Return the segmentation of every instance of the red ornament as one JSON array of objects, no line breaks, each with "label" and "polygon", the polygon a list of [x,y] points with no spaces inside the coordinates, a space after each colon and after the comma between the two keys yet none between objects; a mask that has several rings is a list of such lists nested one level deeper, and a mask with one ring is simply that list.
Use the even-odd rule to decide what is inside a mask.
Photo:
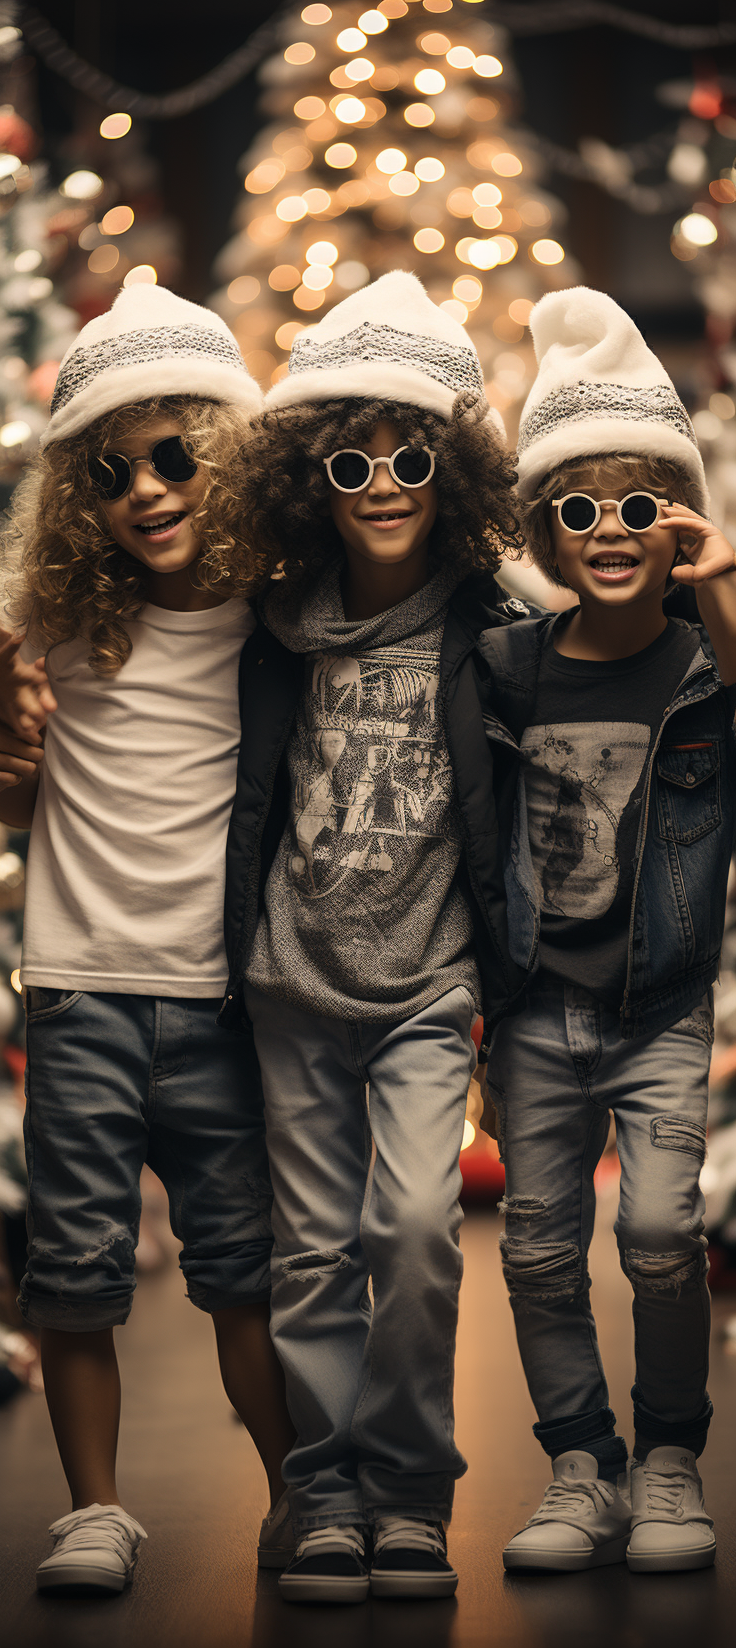
[{"label": "red ornament", "polygon": [[39,141],[34,129],[9,105],[0,108],[0,151],[16,155],[24,163],[28,163],[38,151]]}]

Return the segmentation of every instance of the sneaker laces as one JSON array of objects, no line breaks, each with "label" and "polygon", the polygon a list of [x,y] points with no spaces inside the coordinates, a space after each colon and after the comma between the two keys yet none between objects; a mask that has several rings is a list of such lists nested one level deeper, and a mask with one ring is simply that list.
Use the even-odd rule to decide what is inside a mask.
[{"label": "sneaker laces", "polygon": [[539,1521],[560,1520],[565,1521],[585,1508],[585,1499],[591,1501],[595,1510],[599,1511],[613,1503],[616,1491],[613,1485],[604,1480],[578,1480],[574,1484],[566,1481],[556,1481],[548,1485],[539,1508],[530,1519],[528,1526]]},{"label": "sneaker laces", "polygon": [[59,1519],[48,1528],[56,1546],[63,1541],[67,1550],[86,1550],[99,1548],[102,1535],[106,1543],[111,1544],[126,1567],[136,1552],[141,1540],[148,1538],[145,1530],[120,1507],[91,1506],[70,1513]]},{"label": "sneaker laces", "polygon": [[666,1473],[644,1466],[647,1501],[647,1509],[653,1511],[662,1511],[671,1515],[676,1515],[682,1504],[686,1484],[683,1476]]},{"label": "sneaker laces", "polygon": [[445,1557],[445,1547],[440,1529],[434,1524],[416,1519],[393,1515],[381,1518],[377,1525],[374,1549],[376,1555],[388,1549],[403,1548],[428,1551],[437,1556]]},{"label": "sneaker laces", "polygon": [[346,1552],[361,1558],[365,1555],[365,1541],[360,1529],[354,1525],[333,1525],[312,1530],[303,1537],[297,1547],[295,1555],[296,1559],[315,1553],[315,1548]]}]

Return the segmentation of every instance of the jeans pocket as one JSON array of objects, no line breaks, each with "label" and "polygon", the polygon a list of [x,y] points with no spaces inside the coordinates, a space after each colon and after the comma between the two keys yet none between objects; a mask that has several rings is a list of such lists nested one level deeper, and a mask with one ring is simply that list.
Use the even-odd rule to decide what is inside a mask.
[{"label": "jeans pocket", "polygon": [[69,1010],[84,994],[81,990],[73,991],[32,985],[26,987],[25,994],[26,1019],[29,1024],[61,1015]]},{"label": "jeans pocket", "polygon": [[714,1035],[714,1000],[712,986],[706,992],[701,1001],[686,1015],[671,1027],[674,1033],[693,1036],[702,1041],[709,1047],[713,1045]]}]

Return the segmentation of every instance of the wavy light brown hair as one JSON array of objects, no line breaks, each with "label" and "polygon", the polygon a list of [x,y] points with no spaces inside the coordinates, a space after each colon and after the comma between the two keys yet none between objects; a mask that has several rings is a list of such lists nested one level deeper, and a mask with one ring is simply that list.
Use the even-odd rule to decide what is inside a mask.
[{"label": "wavy light brown hair", "polygon": [[552,500],[575,490],[584,490],[590,485],[615,490],[623,486],[666,495],[669,502],[679,501],[700,513],[702,505],[696,484],[676,462],[640,454],[620,454],[616,453],[571,459],[547,475],[538,489],[536,498],[523,506],[523,523],[526,533],[526,548],[532,560],[553,583],[566,588],[570,587],[558,569],[552,537]]},{"label": "wavy light brown hair", "polygon": [[323,460],[339,449],[362,446],[383,419],[400,426],[404,445],[430,447],[435,453],[438,514],[431,538],[435,561],[455,566],[462,575],[475,570],[497,571],[503,553],[519,551],[523,545],[513,492],[515,465],[487,415],[487,405],[466,394],[459,394],[450,419],[395,401],[355,397],[294,406],[263,413],[256,422],[249,450],[244,502],[251,543],[269,566],[279,565],[285,578],[290,581],[296,601],[316,580],[322,568],[342,552],[341,540],[330,514],[330,485]]},{"label": "wavy light brown hair", "polygon": [[265,560],[252,552],[244,537],[243,488],[248,459],[248,424],[243,413],[211,400],[179,395],[148,399],[103,415],[77,436],[49,444],[16,490],[3,536],[2,557],[8,615],[18,628],[29,629],[40,650],[84,636],[89,640],[89,666],[99,677],[115,674],[130,655],[131,643],[126,625],[139,614],[147,599],[145,566],[116,543],[88,471],[87,454],[113,449],[115,441],[130,435],[141,422],[165,414],[179,423],[185,444],[204,475],[204,491],[193,517],[203,547],[196,564],[199,583],[211,592],[247,596],[260,586],[267,571]]}]

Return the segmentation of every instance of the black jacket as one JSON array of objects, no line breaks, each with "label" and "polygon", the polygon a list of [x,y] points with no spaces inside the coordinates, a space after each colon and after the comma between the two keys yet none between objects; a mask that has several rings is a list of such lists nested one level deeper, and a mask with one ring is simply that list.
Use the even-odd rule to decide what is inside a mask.
[{"label": "black jacket", "polygon": [[[443,635],[439,688],[460,813],[464,849],[459,869],[474,921],[477,955],[482,983],[486,1047],[492,1028],[522,993],[528,974],[510,956],[503,871],[502,830],[510,828],[516,775],[516,762],[492,754],[483,721],[483,685],[489,674],[477,644],[482,632],[536,612],[520,601],[509,599],[491,577],[475,575],[465,580],[452,596]],[[236,794],[228,837],[225,930],[230,976],[220,1021],[230,1027],[248,1027],[243,998],[243,982],[262,907],[265,884],[289,816],[289,785],[285,751],[303,688],[304,657],[287,650],[260,621],[242,651],[239,685],[242,727]]]}]

